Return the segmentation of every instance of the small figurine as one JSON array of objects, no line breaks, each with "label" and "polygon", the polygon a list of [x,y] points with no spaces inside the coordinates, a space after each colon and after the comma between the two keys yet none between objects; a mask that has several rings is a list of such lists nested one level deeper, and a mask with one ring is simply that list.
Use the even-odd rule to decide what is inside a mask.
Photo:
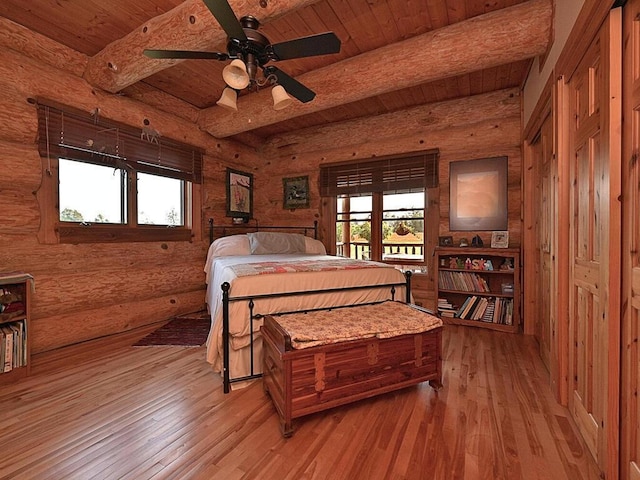
[{"label": "small figurine", "polygon": [[501,270],[513,270],[512,258],[505,258],[503,263],[501,264],[500,269]]},{"label": "small figurine", "polygon": [[151,143],[159,143],[158,139],[162,136],[161,133],[150,125],[150,121],[148,119],[144,119],[143,123],[144,125],[141,134],[140,138],[146,140]]},{"label": "small figurine", "polygon": [[472,269],[475,270],[484,270],[485,259],[481,258],[480,259],[476,259],[472,260]]}]

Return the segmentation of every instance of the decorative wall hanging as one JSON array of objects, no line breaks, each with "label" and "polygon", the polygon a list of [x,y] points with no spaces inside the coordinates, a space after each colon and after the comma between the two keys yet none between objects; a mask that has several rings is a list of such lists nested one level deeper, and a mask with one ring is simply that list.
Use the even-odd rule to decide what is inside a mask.
[{"label": "decorative wall hanging", "polygon": [[507,156],[484,159],[450,162],[450,201],[449,210],[451,231],[471,231],[506,230],[508,225],[507,181],[508,162]]},{"label": "decorative wall hanging", "polygon": [[493,248],[509,248],[509,231],[492,231],[491,246]]},{"label": "decorative wall hanging", "polygon": [[230,217],[248,219],[253,217],[253,175],[249,173],[227,168],[227,180],[226,184],[227,188],[227,211],[226,215]]},{"label": "decorative wall hanging", "polygon": [[283,178],[283,192],[284,196],[283,201],[283,208],[287,209],[304,208],[309,208],[310,204],[309,191],[309,176],[299,176],[301,177],[287,178]]},{"label": "decorative wall hanging", "polygon": [[451,236],[440,236],[439,239],[439,246],[444,247],[448,247],[453,246],[453,237]]}]

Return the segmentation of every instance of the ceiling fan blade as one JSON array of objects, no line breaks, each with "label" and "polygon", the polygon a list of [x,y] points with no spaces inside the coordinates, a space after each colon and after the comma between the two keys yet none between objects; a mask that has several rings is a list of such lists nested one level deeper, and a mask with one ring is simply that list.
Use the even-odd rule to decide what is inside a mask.
[{"label": "ceiling fan blade", "polygon": [[209,9],[220,25],[230,38],[246,41],[247,37],[241,25],[227,0],[203,0],[208,9]]},{"label": "ceiling fan blade", "polygon": [[273,60],[282,60],[321,55],[337,53],[340,52],[341,42],[339,38],[332,32],[329,32],[320,34],[304,37],[270,45]]},{"label": "ceiling fan blade", "polygon": [[217,52],[194,51],[174,50],[168,50],[146,49],[142,52],[148,57],[156,59],[213,59],[225,61],[229,58],[228,54]]},{"label": "ceiling fan blade", "polygon": [[277,83],[281,85],[288,93],[296,98],[302,103],[306,103],[314,99],[317,94],[308,88],[276,67],[270,66],[264,69],[264,76],[275,75],[277,79]]}]

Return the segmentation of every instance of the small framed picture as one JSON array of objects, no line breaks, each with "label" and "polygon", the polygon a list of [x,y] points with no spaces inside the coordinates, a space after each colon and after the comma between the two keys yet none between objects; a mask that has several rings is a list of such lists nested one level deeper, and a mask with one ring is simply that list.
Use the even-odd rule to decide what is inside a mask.
[{"label": "small framed picture", "polygon": [[226,194],[227,196],[226,216],[230,217],[248,219],[252,217],[253,213],[253,175],[249,173],[227,168]]},{"label": "small framed picture", "polygon": [[309,189],[309,176],[300,176],[302,177],[288,178],[283,178],[283,208],[287,209],[304,208],[309,208],[310,204]]},{"label": "small framed picture", "polygon": [[439,239],[439,246],[444,247],[453,246],[453,237],[451,236],[440,236]]},{"label": "small framed picture", "polygon": [[493,231],[491,239],[491,248],[508,248],[509,244],[509,231]]}]

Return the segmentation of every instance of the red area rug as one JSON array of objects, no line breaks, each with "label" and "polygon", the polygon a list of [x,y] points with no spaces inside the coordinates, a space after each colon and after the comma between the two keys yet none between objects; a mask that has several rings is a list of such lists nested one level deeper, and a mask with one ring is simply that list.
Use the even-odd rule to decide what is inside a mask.
[{"label": "red area rug", "polygon": [[193,314],[177,317],[169,321],[168,323],[154,331],[134,344],[134,346],[191,346],[195,347],[203,345],[206,341],[210,327],[210,317],[205,311]]}]

